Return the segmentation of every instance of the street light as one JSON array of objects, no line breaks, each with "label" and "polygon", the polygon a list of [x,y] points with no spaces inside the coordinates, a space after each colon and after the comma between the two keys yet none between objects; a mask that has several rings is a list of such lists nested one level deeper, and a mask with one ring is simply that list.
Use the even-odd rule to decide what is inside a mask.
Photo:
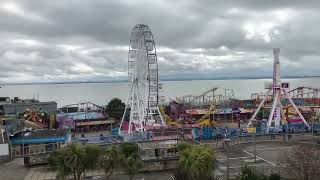
[{"label": "street light", "polygon": [[226,111],[226,107],[227,103],[226,105],[227,97],[227,91],[228,91],[232,92],[228,94],[230,95],[232,93],[233,95],[233,89],[226,88],[222,88],[224,91],[223,104],[224,108],[223,106],[224,110],[224,120],[225,126],[226,136],[228,131],[227,128],[227,122]]},{"label": "street light", "polygon": [[312,119],[312,143],[314,143],[314,116]]},{"label": "street light", "polygon": [[227,180],[229,180],[229,144],[231,140],[228,138],[229,139],[224,139],[223,144],[226,145],[227,149]]},{"label": "street light", "polygon": [[254,119],[251,121],[254,128],[254,143],[253,141],[254,147],[254,160],[256,164],[256,131],[257,121],[258,120]]},{"label": "street light", "polygon": [[224,88],[224,99],[223,97],[224,101],[223,99],[224,105],[224,116],[225,124],[225,128],[227,128],[226,115],[226,101],[227,97],[226,99],[226,93],[227,89]]}]

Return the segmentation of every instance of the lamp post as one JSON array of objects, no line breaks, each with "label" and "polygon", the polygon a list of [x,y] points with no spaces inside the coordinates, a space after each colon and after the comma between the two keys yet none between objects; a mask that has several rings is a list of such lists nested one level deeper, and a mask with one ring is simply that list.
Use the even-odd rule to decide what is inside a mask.
[{"label": "lamp post", "polygon": [[[224,110],[224,118],[225,128],[226,134],[225,134],[227,138],[228,129],[227,131],[227,119],[226,114],[227,113],[226,110],[227,103],[226,105],[227,97],[227,91],[231,91],[229,92],[233,93],[233,90],[232,89],[224,88],[223,87],[224,92],[223,103],[224,108],[223,106]],[[229,94],[230,96],[230,93]]]},{"label": "lamp post", "polygon": [[254,149],[254,160],[256,164],[256,129],[257,123],[256,119],[255,119],[251,121],[254,128],[254,143],[253,141]]},{"label": "lamp post", "polygon": [[312,118],[312,143],[314,143],[314,118]]},{"label": "lamp post", "polygon": [[223,143],[226,145],[227,149],[227,180],[229,180],[229,147],[230,139],[225,139]]},{"label": "lamp post", "polygon": [[226,99],[226,93],[227,89],[224,88],[224,101],[223,99],[224,105],[224,115],[225,127],[225,129],[227,125],[226,118],[226,101],[227,97]]}]

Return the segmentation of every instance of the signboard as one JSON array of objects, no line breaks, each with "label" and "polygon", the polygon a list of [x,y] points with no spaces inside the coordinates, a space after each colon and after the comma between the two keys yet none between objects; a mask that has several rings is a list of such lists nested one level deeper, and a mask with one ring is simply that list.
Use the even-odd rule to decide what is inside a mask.
[{"label": "signboard", "polygon": [[78,122],[77,121],[76,126],[86,126],[95,125],[110,124],[115,122],[112,120],[104,120],[102,121],[92,121]]},{"label": "signboard", "polygon": [[256,132],[256,128],[252,127],[253,128],[246,128],[247,132],[250,133],[255,133]]},{"label": "signboard", "polygon": [[7,144],[0,144],[0,158],[1,156],[5,156],[9,155],[9,145]]},{"label": "signboard", "polygon": [[[232,108],[228,108],[224,109],[214,109],[211,114],[224,114],[226,111],[226,114],[231,114],[231,113],[235,114],[246,113],[253,113],[253,110],[252,109],[236,108],[230,109]],[[194,115],[201,115],[206,113],[207,111],[207,109],[201,109],[191,108],[193,109],[186,110],[186,113]]]},{"label": "signboard", "polygon": [[63,129],[67,129],[71,128],[69,129],[74,129],[74,119],[71,117],[58,116],[57,119],[59,123],[59,128]]},{"label": "signboard", "polygon": [[238,108],[233,108],[232,111],[232,113],[237,114],[241,113],[241,110]]},{"label": "signboard", "polygon": [[281,87],[285,89],[288,89],[289,87],[289,83],[287,82],[283,82],[282,84],[281,82]]},{"label": "signboard", "polygon": [[288,123],[291,124],[302,124],[303,122],[303,120],[301,118],[297,117],[293,118],[292,118],[288,120]]}]

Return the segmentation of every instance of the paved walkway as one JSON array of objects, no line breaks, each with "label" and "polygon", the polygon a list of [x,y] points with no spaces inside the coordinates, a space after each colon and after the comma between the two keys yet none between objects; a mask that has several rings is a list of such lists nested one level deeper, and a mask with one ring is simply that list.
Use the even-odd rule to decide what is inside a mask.
[{"label": "paved walkway", "polygon": [[[56,172],[52,172],[48,171],[43,168],[32,168],[24,179],[25,180],[55,180],[56,174]],[[169,172],[154,172],[152,173],[148,173],[140,174],[136,175],[134,179],[137,180],[171,180],[171,176],[170,178],[171,173]],[[104,179],[104,175],[103,171],[95,171],[91,172],[86,172],[86,178],[93,177],[92,180],[96,180],[94,179],[100,180]],[[126,180],[130,178],[126,175],[122,174],[116,174],[111,177],[112,180]]]},{"label": "paved walkway", "polygon": [[29,172],[25,178],[23,179],[26,180],[51,180],[56,179],[56,172],[53,172],[47,171],[42,168],[31,168]]},{"label": "paved walkway", "polygon": [[[37,168],[31,168],[29,172],[24,179],[25,180],[55,180],[57,172],[53,171],[46,170],[48,169],[44,167],[39,167]],[[90,172],[86,172],[86,176],[103,176],[103,171],[88,171]]]},{"label": "paved walkway", "polygon": [[26,175],[28,174],[29,170],[29,169],[24,167],[23,163],[23,159],[22,158],[18,158],[16,159],[12,159],[14,160],[1,164],[0,165],[0,180],[23,180]]}]

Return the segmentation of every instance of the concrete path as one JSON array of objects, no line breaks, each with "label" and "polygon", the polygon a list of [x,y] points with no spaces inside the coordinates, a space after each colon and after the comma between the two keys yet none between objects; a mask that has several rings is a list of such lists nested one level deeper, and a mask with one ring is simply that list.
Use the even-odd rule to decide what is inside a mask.
[{"label": "concrete path", "polygon": [[13,159],[12,161],[0,164],[0,180],[23,180],[24,178],[28,173],[29,169],[24,167],[23,163],[23,159],[21,158],[17,158],[19,159]]}]

